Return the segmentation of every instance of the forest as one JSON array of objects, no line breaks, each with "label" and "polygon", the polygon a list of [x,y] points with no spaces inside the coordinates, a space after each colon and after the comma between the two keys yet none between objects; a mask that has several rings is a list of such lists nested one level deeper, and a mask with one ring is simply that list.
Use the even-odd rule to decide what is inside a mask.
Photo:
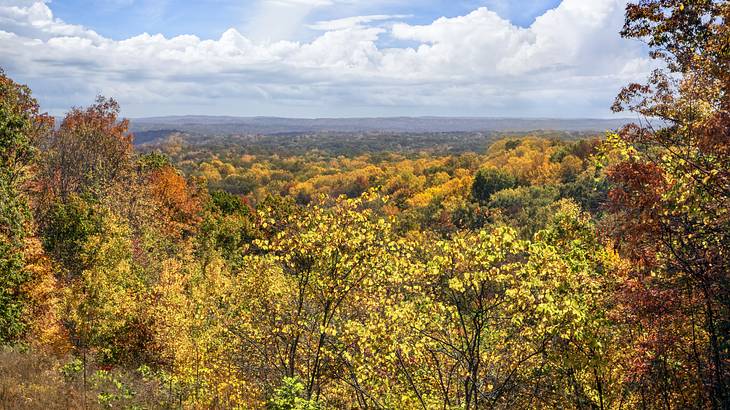
[{"label": "forest", "polygon": [[658,67],[645,84],[626,84],[611,109],[636,116],[636,123],[597,135],[553,132],[408,135],[230,136],[194,141],[179,133],[137,146],[116,100],[100,96],[87,107],[72,107],[60,122],[42,111],[31,90],[0,71],[0,406],[4,409],[260,409],[283,410],[377,409],[730,409],[730,30],[728,1],[641,0],[628,4],[622,37],[644,40]]}]

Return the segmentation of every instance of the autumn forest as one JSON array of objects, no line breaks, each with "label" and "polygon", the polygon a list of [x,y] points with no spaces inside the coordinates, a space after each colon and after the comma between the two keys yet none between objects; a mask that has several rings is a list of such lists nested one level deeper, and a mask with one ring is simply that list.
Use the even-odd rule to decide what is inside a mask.
[{"label": "autumn forest", "polygon": [[87,106],[71,108],[61,120],[43,113],[31,90],[0,71],[0,409],[297,409],[730,409],[730,27],[730,3],[724,0],[641,0],[628,4],[622,37],[645,42],[657,68],[644,84],[628,84],[618,93],[612,110],[636,119],[634,123],[605,133],[511,132],[464,135],[333,135],[261,137],[223,136],[201,140],[177,132],[144,144],[136,141],[116,99],[101,96]]}]

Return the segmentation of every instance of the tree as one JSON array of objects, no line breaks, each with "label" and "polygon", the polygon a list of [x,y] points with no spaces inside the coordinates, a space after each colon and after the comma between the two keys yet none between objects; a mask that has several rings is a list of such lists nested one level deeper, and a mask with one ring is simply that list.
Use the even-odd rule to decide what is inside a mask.
[{"label": "tree", "polygon": [[253,211],[241,198],[223,191],[214,191],[210,197],[208,206],[210,211],[200,225],[196,238],[199,244],[199,252],[204,255],[215,249],[232,266],[239,267],[242,262],[242,258],[250,251],[254,240],[261,236],[256,226],[256,216]]},{"label": "tree", "polygon": [[529,259],[522,269],[522,277],[517,281],[516,294],[523,296],[519,300],[527,299],[533,306],[525,318],[533,323],[527,334],[534,332],[535,337],[547,337],[549,341],[546,345],[545,354],[539,365],[532,368],[523,382],[533,387],[544,403],[551,403],[550,407],[559,407],[569,404],[576,408],[592,408],[596,409],[619,408],[624,404],[634,405],[626,396],[623,384],[625,375],[624,369],[628,349],[627,328],[616,321],[612,314],[615,302],[613,296],[618,283],[616,272],[620,270],[623,262],[611,247],[602,243],[590,215],[582,211],[572,200],[561,200],[556,205],[554,214],[549,217],[545,227],[534,236]]},{"label": "tree", "polygon": [[23,317],[25,304],[22,287],[30,279],[25,264],[25,241],[32,232],[32,222],[25,187],[29,167],[35,159],[37,143],[51,130],[53,119],[44,114],[40,114],[38,104],[27,87],[18,84],[6,76],[0,68],[0,344],[12,341],[22,334],[27,318]]},{"label": "tree", "polygon": [[189,182],[180,172],[171,165],[167,165],[149,172],[143,176],[149,190],[150,197],[154,200],[158,214],[165,223],[165,233],[175,238],[192,231],[195,225],[199,222],[203,199],[201,194],[194,184]]},{"label": "tree", "polygon": [[114,100],[99,96],[94,104],[84,109],[75,107],[66,116],[48,143],[42,171],[46,189],[54,196],[66,200],[72,193],[98,195],[110,185],[117,183],[125,177],[126,171],[130,170],[133,150],[132,142],[133,136],[128,131],[128,120],[119,120],[119,104]]},{"label": "tree", "polygon": [[[730,357],[730,242],[730,105],[730,61],[728,57],[730,5],[726,0],[705,0],[689,2],[670,0],[645,0],[627,5],[626,23],[622,32],[625,37],[645,40],[651,48],[651,56],[664,62],[666,69],[654,71],[647,84],[630,84],[617,96],[614,111],[631,110],[642,116],[642,123],[628,126],[612,139],[614,149],[623,155],[623,160],[612,166],[609,176],[613,186],[610,196],[615,223],[613,234],[623,242],[622,250],[635,262],[634,275],[627,281],[625,290],[627,310],[636,321],[647,325],[641,356],[643,386],[669,406],[674,400],[682,406],[698,407],[707,402],[714,408],[730,408],[730,370],[727,362]],[[672,383],[690,385],[697,395],[683,397],[671,388]]]},{"label": "tree", "polygon": [[485,168],[478,171],[475,176],[472,186],[472,197],[476,200],[483,203],[488,202],[493,194],[502,190],[510,188],[515,188],[518,184],[517,179],[511,174],[501,169],[495,168]]},{"label": "tree", "polygon": [[[424,408],[522,408],[547,407],[608,408],[620,405],[622,398],[622,360],[619,328],[608,316],[614,283],[608,273],[616,262],[614,253],[600,243],[589,215],[582,212],[573,202],[565,200],[557,204],[555,214],[531,240],[520,240],[515,229],[502,226],[476,232],[461,231],[448,239],[433,241],[428,236],[419,241],[412,238],[404,245],[401,258],[396,259],[389,290],[383,294],[385,315],[369,325],[373,340],[367,346],[369,350],[383,353],[363,359],[363,367],[374,366],[374,374],[386,374],[397,385],[381,393],[382,406]],[[387,394],[399,396],[388,403]]]},{"label": "tree", "polygon": [[58,262],[57,276],[61,277],[63,281],[70,281],[80,276],[83,271],[91,266],[91,255],[85,254],[84,249],[89,240],[102,232],[102,216],[98,209],[92,201],[73,195],[64,203],[57,202],[52,205],[45,215],[42,233],[44,250]]},{"label": "tree", "polygon": [[[173,257],[164,260],[160,267],[159,280],[151,289],[151,296],[156,302],[153,308],[155,326],[152,330],[154,337],[154,344],[160,347],[158,359],[169,373],[169,388],[177,400],[172,400],[190,407],[217,408],[261,408],[265,402],[263,389],[267,386],[260,380],[275,376],[253,362],[254,356],[252,351],[236,337],[237,326],[246,320],[251,304],[267,301],[240,284],[248,279],[252,280],[263,271],[262,266],[250,266],[251,272],[233,274],[222,259],[212,251],[210,255],[196,255],[187,250]],[[258,289],[271,280],[264,275],[256,284]],[[252,328],[247,326],[245,335],[252,334]],[[262,322],[268,317],[262,316],[257,319]]]},{"label": "tree", "polygon": [[426,303],[419,304],[429,310],[423,312],[425,323],[418,326],[426,339],[425,346],[429,346],[436,356],[435,363],[444,363],[436,371],[446,380],[454,378],[443,386],[454,384],[452,388],[442,388],[443,405],[460,405],[467,409],[476,409],[486,406],[494,405],[503,392],[513,385],[511,363],[506,358],[513,357],[526,360],[537,352],[527,352],[530,347],[515,343],[520,324],[512,321],[504,308],[509,302],[509,284],[520,265],[527,243],[517,240],[515,231],[507,228],[496,228],[491,231],[481,231],[475,234],[465,233],[437,244],[435,252],[425,268],[432,274]]},{"label": "tree", "polygon": [[215,191],[211,193],[211,205],[214,210],[226,215],[237,214],[246,215],[250,215],[250,210],[242,200],[240,197],[230,194],[224,191]]},{"label": "tree", "polygon": [[323,197],[298,212],[285,215],[286,222],[276,221],[277,211],[260,211],[261,227],[265,230],[278,223],[283,228],[265,240],[256,241],[255,246],[260,249],[260,254],[248,256],[237,279],[241,287],[238,305],[240,322],[231,330],[250,353],[243,361],[248,366],[256,365],[268,370],[262,371],[261,377],[277,376],[276,383],[285,378],[299,378],[304,386],[303,399],[314,401],[326,399],[338,400],[328,395],[330,386],[338,380],[350,380],[345,359],[352,346],[342,340],[349,322],[356,322],[368,312],[363,303],[367,289],[371,288],[382,273],[388,260],[385,256],[390,248],[391,228],[389,223],[365,208],[366,202],[379,200],[368,193],[357,199],[339,198],[330,203]]},{"label": "tree", "polygon": [[555,202],[559,197],[559,192],[556,187],[548,185],[541,185],[506,189],[493,194],[487,205],[494,212],[499,212],[497,219],[502,219],[520,231],[523,236],[529,238],[539,230],[543,228],[548,219],[555,211]]}]

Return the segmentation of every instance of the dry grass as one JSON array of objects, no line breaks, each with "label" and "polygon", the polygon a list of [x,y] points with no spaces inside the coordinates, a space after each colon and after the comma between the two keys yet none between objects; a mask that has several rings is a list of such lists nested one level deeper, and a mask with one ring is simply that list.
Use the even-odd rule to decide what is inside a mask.
[{"label": "dry grass", "polygon": [[61,364],[58,360],[46,355],[28,352],[22,352],[12,349],[2,349],[0,353],[0,409],[44,409],[48,410],[61,409],[72,409],[83,408],[82,395],[70,384],[66,382],[60,371]]},{"label": "dry grass", "polygon": [[121,370],[101,371],[92,364],[87,369],[87,387],[84,395],[83,372],[69,372],[67,363],[71,362],[72,356],[60,359],[45,353],[34,351],[22,351],[18,349],[0,348],[0,410],[11,410],[40,409],[45,410],[68,409],[100,409],[104,408],[135,409],[147,409],[172,408],[161,394],[158,383],[153,380],[144,380],[137,372]]}]

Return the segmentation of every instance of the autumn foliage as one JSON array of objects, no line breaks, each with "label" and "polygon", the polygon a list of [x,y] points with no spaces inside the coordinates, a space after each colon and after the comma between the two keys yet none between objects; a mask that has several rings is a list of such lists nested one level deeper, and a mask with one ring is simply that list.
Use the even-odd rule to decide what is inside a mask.
[{"label": "autumn foliage", "polygon": [[628,4],[623,36],[645,40],[663,68],[653,73],[646,84],[631,84],[620,91],[613,108],[638,113],[640,122],[604,135],[501,134],[481,150],[460,152],[435,147],[347,153],[328,146],[304,151],[231,139],[194,143],[176,134],[159,143],[136,147],[116,100],[100,97],[88,108],[72,108],[56,128],[28,90],[0,72],[0,345],[0,403],[7,408],[59,408],[478,409],[493,408],[556,409],[730,409],[730,134],[729,4],[725,1],[641,0]]}]

